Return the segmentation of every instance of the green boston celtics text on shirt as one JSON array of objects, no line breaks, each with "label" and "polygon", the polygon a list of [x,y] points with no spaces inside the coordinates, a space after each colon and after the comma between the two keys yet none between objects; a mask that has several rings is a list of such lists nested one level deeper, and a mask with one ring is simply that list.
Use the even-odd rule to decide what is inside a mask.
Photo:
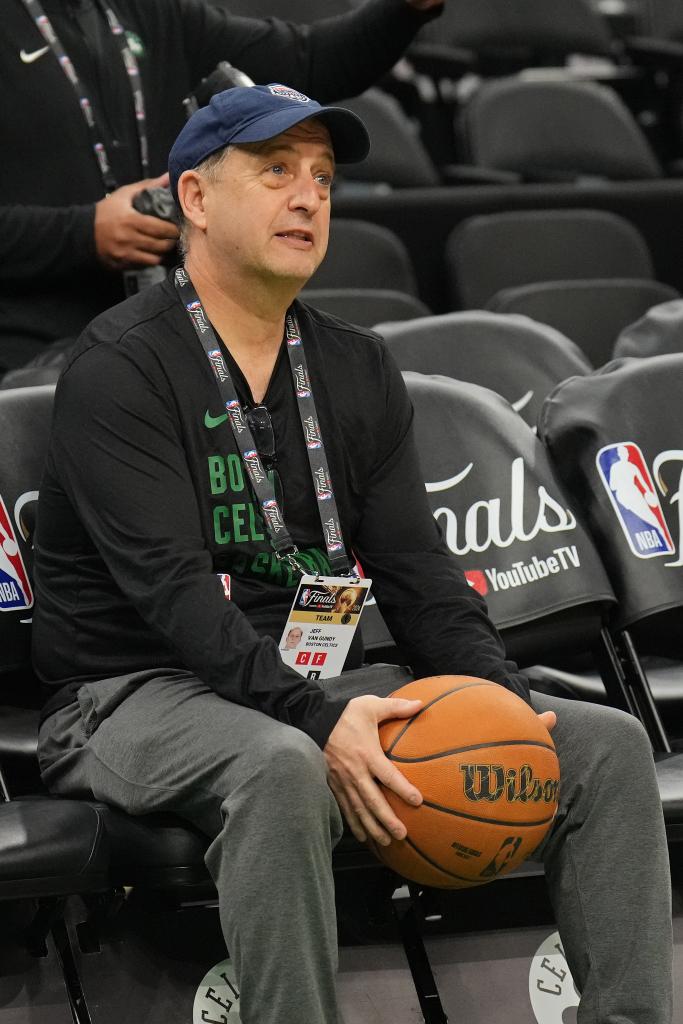
[{"label": "green boston celtics text on shirt", "polygon": [[[240,457],[232,452],[226,456],[215,454],[208,456],[208,476],[212,497],[226,495],[225,503],[213,505],[213,535],[217,545],[236,545],[245,544],[258,545],[259,550],[238,555],[231,563],[230,570],[236,575],[256,577],[287,587],[293,587],[298,580],[287,565],[278,560],[268,543],[266,531],[257,505],[252,498]],[[312,573],[331,574],[331,568],[326,553],[320,548],[314,547],[299,552],[302,561]]]}]

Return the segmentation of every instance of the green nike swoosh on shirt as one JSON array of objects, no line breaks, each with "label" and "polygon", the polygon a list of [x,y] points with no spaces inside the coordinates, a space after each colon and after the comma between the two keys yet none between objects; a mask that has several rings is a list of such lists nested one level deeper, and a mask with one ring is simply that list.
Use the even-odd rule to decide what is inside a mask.
[{"label": "green nike swoosh on shirt", "polygon": [[228,419],[228,414],[226,413],[219,416],[212,416],[207,409],[205,413],[204,422],[206,429],[212,429],[224,422]]}]

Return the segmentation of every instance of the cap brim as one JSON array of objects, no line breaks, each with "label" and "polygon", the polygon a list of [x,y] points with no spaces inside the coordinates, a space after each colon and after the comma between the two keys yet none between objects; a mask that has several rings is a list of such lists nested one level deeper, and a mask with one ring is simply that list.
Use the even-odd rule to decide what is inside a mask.
[{"label": "cap brim", "polygon": [[363,122],[354,112],[341,107],[324,107],[316,111],[311,111],[304,107],[297,109],[290,107],[259,118],[230,139],[232,144],[266,141],[309,119],[318,119],[323,122],[329,131],[336,162],[341,163],[356,163],[366,159],[370,150],[370,138]]}]

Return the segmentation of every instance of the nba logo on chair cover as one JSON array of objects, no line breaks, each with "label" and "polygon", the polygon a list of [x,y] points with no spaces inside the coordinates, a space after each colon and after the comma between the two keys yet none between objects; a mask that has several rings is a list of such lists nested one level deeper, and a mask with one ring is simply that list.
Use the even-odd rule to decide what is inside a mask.
[{"label": "nba logo on chair cover", "polygon": [[21,555],[16,537],[4,500],[0,496],[0,611],[12,611],[32,608],[33,602],[33,595],[24,563]]},{"label": "nba logo on chair cover", "polygon": [[633,554],[640,558],[649,558],[674,553],[675,549],[651,476],[640,448],[634,442],[622,442],[603,447],[597,454],[596,463],[600,476]]}]

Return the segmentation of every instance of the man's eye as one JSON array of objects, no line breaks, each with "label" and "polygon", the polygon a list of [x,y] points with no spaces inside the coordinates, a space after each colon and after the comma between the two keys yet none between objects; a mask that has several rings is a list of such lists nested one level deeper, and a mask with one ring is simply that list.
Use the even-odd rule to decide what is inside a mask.
[{"label": "man's eye", "polygon": [[325,174],[324,173],[316,175],[316,181],[320,184],[325,187],[331,187],[331,185],[334,177],[330,174]]},{"label": "man's eye", "polygon": [[269,169],[276,175],[281,176],[285,174],[285,169],[283,165],[274,165]]}]

